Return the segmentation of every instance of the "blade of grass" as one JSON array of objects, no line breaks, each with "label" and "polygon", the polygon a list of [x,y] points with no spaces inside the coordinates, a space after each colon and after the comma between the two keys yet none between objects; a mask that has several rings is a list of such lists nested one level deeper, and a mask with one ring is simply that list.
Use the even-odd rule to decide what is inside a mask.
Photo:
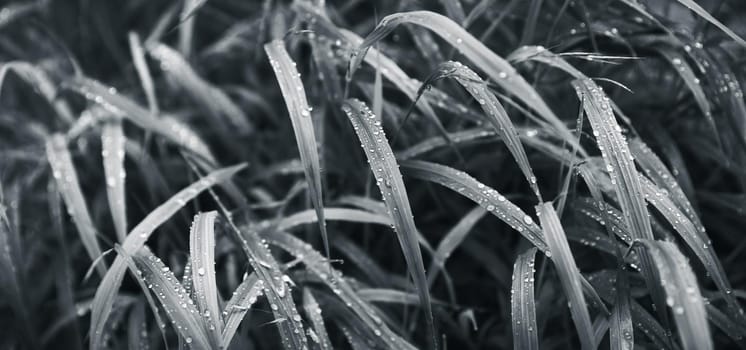
[{"label": "blade of grass", "polygon": [[212,115],[219,118],[225,118],[240,134],[249,134],[253,129],[253,127],[244,113],[224,92],[199,76],[192,68],[186,60],[178,52],[163,44],[157,43],[147,48],[150,55],[161,63],[161,68],[167,75],[171,77],[182,87]]},{"label": "blade of grass", "polygon": [[328,235],[324,215],[321,172],[319,162],[318,146],[316,140],[310,108],[307,101],[305,91],[294,61],[290,57],[286,50],[282,40],[276,40],[263,46],[281,89],[292,124],[306,179],[309,185],[310,197],[315,209],[326,255],[329,259],[330,253]]},{"label": "blade of grass", "polygon": [[647,254],[651,256],[660,275],[660,282],[667,294],[666,304],[671,307],[678,330],[679,337],[684,349],[699,349],[704,350],[713,349],[712,339],[710,333],[704,303],[694,274],[686,259],[674,243],[648,240],[636,240],[633,246],[638,255]]},{"label": "blade of grass", "polygon": [[304,308],[306,315],[311,321],[316,337],[315,340],[321,350],[331,350],[332,346],[325,327],[322,315],[322,311],[313,295],[309,289],[305,288],[303,292]]},{"label": "blade of grass", "polygon": [[511,314],[513,334],[513,349],[522,349],[535,350],[539,349],[538,336],[539,330],[536,323],[536,310],[534,292],[534,265],[537,248],[534,247],[519,255],[514,264],[513,271],[511,294]]},{"label": "blade of grass", "polygon": [[[72,217],[82,242],[91,260],[96,261],[102,253],[97,237],[98,234],[92,220],[82,192],[76,171],[69,151],[64,136],[60,134],[54,134],[47,140],[46,147],[47,158],[52,170],[52,174],[57,184],[58,191],[60,192],[67,208],[68,214]],[[96,266],[97,270],[102,278],[108,272],[104,262],[100,261]]]},{"label": "blade of grass", "polygon": [[[215,185],[226,181],[236,173],[244,168],[245,164],[219,169],[213,172],[180,191],[147,215],[140,223],[131,230],[121,248],[123,252],[131,255],[143,246],[154,231],[197,195]],[[90,328],[90,350],[99,349],[102,345],[103,330],[105,326],[106,320],[111,312],[114,300],[122,281],[127,267],[123,257],[118,256],[104,277],[96,291],[92,304]]]},{"label": "blade of grass", "polygon": [[478,221],[482,219],[487,212],[483,207],[477,206],[470,211],[455,225],[448,232],[441,240],[434,253],[430,264],[428,278],[430,287],[437,278],[438,273],[442,270],[445,270],[445,263],[452,253],[466,238]]},{"label": "blade of grass", "polygon": [[13,61],[0,64],[0,93],[8,72],[13,72],[29,84],[42,96],[47,100],[54,109],[58,116],[65,122],[69,124],[73,123],[74,119],[71,109],[65,100],[56,98],[58,91],[57,86],[48,75],[45,71],[34,65],[20,61]]},{"label": "blade of grass", "polygon": [[162,118],[157,119],[147,110],[128,98],[120,94],[112,87],[108,87],[94,80],[83,77],[77,77],[66,83],[68,87],[81,94],[88,99],[100,105],[112,113],[118,115],[122,115],[135,124],[144,129],[159,135],[200,157],[211,164],[216,164],[215,159],[204,142],[190,128],[173,118]]},{"label": "blade of grass", "polygon": [[140,38],[136,32],[129,32],[128,36],[128,40],[131,54],[133,59],[133,63],[139,79],[142,88],[145,93],[150,112],[154,115],[158,115],[159,111],[154,85],[151,74],[146,62],[144,50]]},{"label": "blade of grass", "polygon": [[676,0],[680,3],[694,12],[701,17],[715,26],[739,44],[746,47],[746,41],[739,36],[726,26],[715,18],[693,0]]},{"label": "blade of grass", "polygon": [[124,166],[125,150],[125,137],[123,133],[122,121],[117,117],[112,120],[105,122],[103,126],[101,136],[103,165],[105,174],[107,193],[107,197],[118,239],[120,243],[124,242],[127,231],[127,222],[125,194],[125,178],[126,174]]},{"label": "blade of grass", "polygon": [[221,311],[218,305],[219,295],[216,283],[215,262],[215,235],[214,228],[217,211],[206,212],[195,215],[190,232],[190,249],[191,273],[195,299],[198,311],[202,317],[202,324],[212,346],[219,348],[224,347],[222,335],[223,323]]},{"label": "blade of grass", "polygon": [[413,218],[406,190],[395,158],[382,127],[370,110],[363,102],[355,99],[349,99],[343,104],[343,108],[358,136],[361,145],[369,161],[371,169],[393,222],[409,270],[420,298],[421,305],[424,309],[428,332],[428,342],[431,348],[437,348],[437,341],[434,321],[423,260],[417,239],[417,231]]},{"label": "blade of grass", "polygon": [[590,316],[582,290],[580,272],[576,264],[565,234],[556,212],[549,201],[537,206],[537,211],[551,255],[568,302],[573,320],[583,349],[594,349],[593,343],[594,333]]},{"label": "blade of grass", "polygon": [[[397,349],[415,349],[415,347],[405,341],[389,328],[375,309],[359,297],[346,278],[343,278],[340,272],[330,267],[329,263],[321,254],[314,250],[309,245],[297,238],[287,233],[271,231],[263,235],[270,243],[279,247],[297,258],[302,260],[309,272],[315,275],[341,299],[347,307],[352,310],[359,319],[371,333],[378,335],[377,340],[382,347]],[[337,277],[333,278],[334,282],[328,275],[330,268]]]},{"label": "blade of grass", "polygon": [[488,117],[488,121],[499,135],[510,151],[536,196],[541,202],[541,195],[536,182],[536,178],[534,174],[514,126],[502,105],[494,94],[490,92],[486,85],[479,76],[470,69],[459,62],[449,61],[439,65],[436,71],[431,74],[425,81],[418,91],[418,97],[424,92],[425,88],[437,80],[448,77],[455,79],[478,103]]},{"label": "blade of grass", "polygon": [[141,279],[146,284],[148,289],[145,293],[151,292],[156,295],[157,300],[171,322],[173,327],[184,341],[191,347],[206,349],[211,348],[210,341],[200,318],[200,314],[184,289],[168,267],[145,246],[137,250],[135,254],[130,256],[122,248],[118,249],[118,253],[126,259],[133,261],[136,268],[132,272],[136,279]]},{"label": "blade of grass", "polygon": [[581,147],[575,144],[573,135],[565,125],[551,110],[545,102],[523,77],[505,60],[490,50],[482,43],[457,24],[448,18],[439,14],[427,11],[412,11],[392,14],[382,19],[375,29],[364,40],[355,51],[349,65],[347,80],[350,81],[371,46],[394,30],[400,24],[409,23],[424,27],[434,32],[454,47],[485,73],[497,84],[539,113],[545,121],[552,125],[563,139],[583,152]]},{"label": "blade of grass", "polygon": [[246,314],[252,306],[263,293],[264,282],[257,277],[256,272],[247,276],[236,289],[231,298],[225,306],[223,313],[225,321],[225,326],[222,333],[223,343],[229,346],[238,327],[243,320]]}]

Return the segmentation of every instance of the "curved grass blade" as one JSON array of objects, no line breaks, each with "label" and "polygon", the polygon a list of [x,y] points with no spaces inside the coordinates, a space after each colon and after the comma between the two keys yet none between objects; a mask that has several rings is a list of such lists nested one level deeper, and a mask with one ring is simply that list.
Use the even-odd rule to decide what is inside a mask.
[{"label": "curved grass blade", "polygon": [[247,117],[239,107],[221,90],[205,80],[201,77],[192,69],[187,61],[176,51],[161,43],[157,43],[148,48],[149,54],[161,63],[161,68],[190,94],[197,101],[214,116],[227,119],[230,124],[241,134],[248,134],[254,129]]},{"label": "curved grass blade", "polygon": [[[423,84],[417,80],[412,78],[397,65],[393,60],[374,48],[370,48],[371,55],[366,55],[365,62],[374,68],[390,81],[398,88],[413,102],[415,107],[421,111],[433,124],[443,139],[451,146],[452,142],[448,137],[448,133],[430,104],[426,99],[419,99],[417,96],[419,95],[418,91]],[[353,32],[343,29],[339,29],[341,36],[347,40],[353,46],[357,46],[363,43],[363,39]],[[382,116],[375,114],[379,117]]]},{"label": "curved grass blade", "polygon": [[[392,224],[391,218],[383,215],[361,210],[346,208],[323,208],[327,220],[375,224],[389,226]],[[313,223],[319,221],[315,211],[311,210],[305,210],[279,219],[276,223],[276,230],[286,231],[303,224]]]},{"label": "curved grass blade", "polygon": [[[98,258],[103,254],[97,239],[97,231],[90,216],[90,214],[81,190],[77,174],[73,164],[71,156],[67,147],[66,140],[62,134],[54,134],[47,140],[46,147],[47,158],[51,167],[53,176],[57,184],[58,191],[60,192],[67,208],[68,213],[72,217],[85,249],[92,261],[96,262]],[[102,278],[107,273],[104,261],[99,261],[96,265],[97,269]]]},{"label": "curved grass blade", "polygon": [[[216,170],[194,183],[180,191],[147,215],[139,224],[132,229],[122,245],[122,251],[131,255],[142,247],[153,232],[157,228],[166,221],[191,200],[202,192],[215,185],[226,181],[236,173],[244,168],[246,164],[242,164]],[[101,349],[103,338],[103,332],[107,318],[111,312],[114,300],[122,281],[127,267],[123,257],[118,256],[104,277],[97,290],[92,303],[90,330],[90,350]]]},{"label": "curved grass blade", "polygon": [[376,181],[393,222],[409,270],[420,298],[421,305],[424,309],[429,335],[428,340],[432,348],[436,348],[437,341],[430,297],[421,253],[417,240],[417,233],[408,198],[397,162],[389,145],[382,127],[370,110],[363,102],[355,99],[349,99],[343,104],[343,108],[355,130],[368,159]]},{"label": "curved grass blade", "polygon": [[16,61],[3,63],[0,67],[0,92],[1,92],[5,78],[8,72],[12,71],[33,87],[37,92],[47,100],[61,119],[67,123],[73,123],[75,119],[69,106],[65,100],[57,98],[57,85],[51,79],[44,70],[26,62]]},{"label": "curved grass blade", "polygon": [[577,267],[559,219],[551,203],[547,202],[537,206],[537,211],[552,258],[569,304],[572,317],[583,349],[593,349],[594,332],[590,316],[582,290],[580,271]]},{"label": "curved grass blade", "polygon": [[431,84],[436,80],[448,77],[455,79],[478,103],[488,117],[487,120],[492,126],[506,145],[520,168],[529,184],[537,197],[541,201],[541,196],[536,182],[536,178],[530,165],[524,149],[521,143],[516,130],[507,113],[497,98],[487,87],[486,83],[473,71],[459,62],[449,61],[439,65],[437,69],[423,84],[418,93],[418,96],[424,92],[425,87]]},{"label": "curved grass blade", "polygon": [[112,87],[108,87],[94,80],[83,77],[76,77],[67,83],[68,87],[81,94],[88,99],[100,105],[115,115],[122,115],[141,128],[159,135],[194,154],[211,164],[216,164],[215,159],[204,141],[200,139],[194,131],[175,119],[171,118],[156,119],[151,113],[130,99],[120,94]]},{"label": "curved grass blade", "polygon": [[543,252],[548,251],[542,232],[530,216],[495,190],[483,184],[464,172],[439,164],[416,160],[401,162],[401,167],[405,174],[419,179],[436,183],[448,188],[470,199],[510,226]]},{"label": "curved grass blade", "polygon": [[704,9],[693,0],[677,0],[677,1],[691,10],[701,17],[715,26],[735,41],[741,45],[746,47],[746,41],[735,33],[722,23],[716,19],[711,15]]},{"label": "curved grass blade", "polygon": [[429,284],[431,287],[437,277],[439,271],[444,270],[446,261],[452,253],[466,238],[474,226],[487,212],[483,207],[477,206],[470,211],[442,238],[433,255],[431,265],[430,263],[428,278]]},{"label": "curved grass blade", "polygon": [[105,122],[103,126],[101,135],[103,163],[106,181],[107,196],[117,236],[120,243],[124,242],[127,231],[127,223],[125,193],[125,180],[126,174],[124,166],[125,148],[125,137],[123,132],[121,119],[117,117],[112,120]]},{"label": "curved grass blade", "polygon": [[317,302],[308,288],[305,288],[303,292],[304,309],[307,316],[311,321],[316,338],[313,338],[322,350],[331,350],[332,346],[327,333],[321,313],[323,313]]},{"label": "curved grass blade", "polygon": [[511,294],[511,311],[514,349],[539,350],[538,335],[539,330],[536,323],[536,310],[534,292],[534,265],[537,248],[534,247],[519,255],[513,267],[513,272]]},{"label": "curved grass blade", "polygon": [[[415,347],[405,341],[389,328],[375,309],[359,297],[346,278],[342,277],[341,273],[333,269],[325,258],[303,241],[287,233],[272,231],[264,235],[270,244],[276,245],[302,261],[306,266],[309,272],[315,275],[339,297],[345,304],[373,334],[380,335],[377,339],[383,347],[395,349],[415,349]],[[337,276],[332,280],[328,274],[329,270]]]},{"label": "curved grass blade", "polygon": [[142,88],[145,93],[150,112],[154,115],[158,115],[159,111],[154,85],[151,74],[146,62],[144,50],[139,36],[134,32],[129,32],[128,39],[130,50],[133,60],[133,64],[138,75]]},{"label": "curved grass blade", "polygon": [[621,133],[621,129],[616,122],[608,99],[600,87],[589,79],[572,81],[592,126],[594,135],[607,167],[607,171],[615,188],[626,222],[635,238],[652,239],[653,237],[648,213],[645,204],[638,173],[634,166],[629,148]]},{"label": "curved grass blade", "polygon": [[316,140],[311,112],[300,75],[295,67],[295,63],[288,54],[282,40],[276,40],[264,45],[264,48],[281,89],[292,124],[306,179],[309,185],[310,196],[318,217],[318,221],[326,255],[330,257],[330,253],[328,237],[324,215],[321,172],[319,162],[318,146]]},{"label": "curved grass blade", "polygon": [[224,346],[222,337],[223,321],[221,311],[218,305],[219,295],[216,284],[215,261],[215,235],[214,228],[217,211],[213,211],[206,213],[200,213],[195,216],[190,232],[190,250],[191,272],[194,298],[196,302],[198,311],[202,317],[204,328],[212,346],[219,348]]},{"label": "curved grass blade", "polygon": [[400,24],[409,23],[424,27],[434,32],[458,50],[496,83],[535,110],[550,124],[554,127],[562,138],[578,149],[583,149],[576,144],[573,135],[560,119],[555,115],[538,94],[522,76],[505,60],[490,50],[482,43],[453,21],[442,15],[427,11],[413,11],[392,14],[382,19],[375,29],[370,33],[354,52],[349,67],[347,79],[350,80],[366,55],[371,46],[394,30]]},{"label": "curved grass blade", "polygon": [[120,250],[126,259],[132,259],[137,270],[133,271],[137,278],[142,280],[155,295],[165,313],[180,336],[189,346],[199,349],[207,349],[212,347],[209,338],[200,319],[200,314],[184,288],[178,281],[171,270],[144,245],[129,257],[125,251]]},{"label": "curved grass blade", "polygon": [[296,308],[289,289],[286,283],[290,278],[283,274],[279,265],[267,247],[265,241],[261,239],[256,231],[252,230],[239,231],[233,223],[233,228],[240,234],[241,246],[248,258],[249,262],[259,279],[263,281],[265,295],[269,301],[272,312],[275,317],[275,324],[279,332],[283,346],[289,350],[301,350],[308,346],[300,316]]},{"label": "curved grass blade", "polygon": [[660,275],[660,282],[666,292],[666,304],[672,308],[675,321],[677,325],[679,337],[684,349],[699,349],[704,350],[713,349],[712,340],[709,329],[704,302],[694,274],[686,259],[673,242],[669,242],[646,240],[636,240],[633,246],[638,255],[647,254],[651,256]]},{"label": "curved grass blade", "polygon": [[[669,334],[653,316],[641,305],[633,299],[630,299],[630,313],[634,322],[634,327],[653,342],[655,346],[661,349],[680,349],[677,345],[668,341]],[[614,288],[616,284],[616,277],[611,270],[601,270],[601,271],[588,275],[588,279],[604,300],[611,302],[617,299]]]},{"label": "curved grass blade", "polygon": [[260,280],[254,272],[244,279],[234,292],[232,297],[225,306],[223,313],[225,321],[225,326],[222,333],[223,343],[229,345],[238,327],[242,321],[245,315],[251,307],[263,293],[264,281]]}]

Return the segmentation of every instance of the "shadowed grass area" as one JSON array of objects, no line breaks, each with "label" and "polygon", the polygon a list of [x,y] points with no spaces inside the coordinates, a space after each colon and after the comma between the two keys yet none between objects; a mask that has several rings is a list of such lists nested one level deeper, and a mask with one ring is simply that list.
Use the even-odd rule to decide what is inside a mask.
[{"label": "shadowed grass area", "polygon": [[745,348],[746,248],[746,104],[741,85],[746,79],[746,4],[733,0],[501,0],[379,1],[267,0],[101,1],[17,0],[0,4],[0,320],[2,349],[503,349],[702,349]]}]

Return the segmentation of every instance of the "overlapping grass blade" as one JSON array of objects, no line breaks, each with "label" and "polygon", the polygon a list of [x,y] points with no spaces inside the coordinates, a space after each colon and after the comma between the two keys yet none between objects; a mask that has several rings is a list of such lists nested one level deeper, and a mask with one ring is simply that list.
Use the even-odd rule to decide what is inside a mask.
[{"label": "overlapping grass blade", "polygon": [[182,123],[172,118],[157,119],[147,110],[128,98],[120,94],[112,87],[108,87],[94,80],[83,77],[76,77],[67,83],[68,87],[81,94],[91,101],[95,102],[114,114],[123,116],[140,127],[163,137],[177,145],[193,153],[211,164],[215,164],[215,159],[204,141],[199,138],[196,133]]},{"label": "overlapping grass blade", "polygon": [[513,349],[526,349],[539,350],[538,336],[539,330],[536,323],[536,310],[534,294],[534,265],[537,248],[534,247],[519,255],[516,260],[513,269],[511,296],[511,313],[513,336]]},{"label": "overlapping grass blade", "polygon": [[101,140],[102,146],[102,156],[106,182],[107,196],[117,236],[120,243],[124,242],[127,231],[127,220],[125,194],[125,180],[126,174],[124,166],[125,150],[125,137],[123,132],[122,123],[118,116],[111,120],[105,122],[102,128]]},{"label": "overlapping grass blade", "polygon": [[[145,246],[141,246],[132,256],[123,255],[125,259],[132,259],[136,268],[133,272],[137,279],[142,279],[147,286],[155,295],[165,313],[180,336],[190,347],[201,349],[211,348],[211,344],[200,317],[200,314],[188,294],[167,266]],[[120,249],[121,254],[127,253]],[[147,289],[144,293],[150,293]]]},{"label": "overlapping grass blade", "polygon": [[591,349],[595,348],[592,343],[594,338],[594,333],[590,316],[582,290],[580,271],[577,267],[562,226],[556,213],[550,201],[537,206],[537,213],[539,217],[546,241],[564,291],[568,300],[572,317],[583,349]]},{"label": "overlapping grass blade", "polygon": [[15,314],[20,323],[24,336],[29,337],[25,341],[26,345],[33,349],[38,349],[39,347],[32,324],[28,306],[27,297],[25,296],[26,286],[23,276],[22,252],[20,252],[20,243],[18,233],[12,225],[6,209],[6,200],[2,185],[0,183],[0,284],[3,288],[2,294],[8,305]]},{"label": "overlapping grass blade", "polygon": [[[263,281],[265,295],[269,301],[272,312],[275,317],[275,324],[279,332],[283,346],[288,350],[300,350],[308,347],[303,326],[288,286],[285,284],[289,279],[288,275],[284,275],[278,263],[263,240],[259,237],[258,232],[250,229],[240,231],[241,246],[248,258],[249,262],[259,279]],[[234,226],[235,231],[239,229]]]},{"label": "overlapping grass blade", "polygon": [[730,29],[711,15],[703,8],[693,0],[677,0],[677,1],[691,10],[701,17],[715,26],[735,41],[741,45],[746,47],[746,41],[735,33]]},{"label": "overlapping grass blade", "polygon": [[190,257],[194,299],[197,305],[197,309],[202,317],[204,329],[209,338],[211,345],[221,349],[224,345],[222,336],[223,322],[221,311],[218,305],[219,295],[216,284],[215,259],[215,235],[214,228],[217,212],[213,211],[206,213],[200,213],[195,216],[190,232]]},{"label": "overlapping grass blade", "polygon": [[379,344],[387,348],[400,349],[415,349],[415,347],[408,343],[391,330],[382,319],[376,310],[358,296],[348,281],[337,270],[331,269],[336,276],[333,283],[329,275],[330,265],[323,256],[301,240],[287,233],[272,231],[264,235],[270,244],[276,245],[302,261],[310,272],[320,279],[326,285],[348,306],[371,333],[381,336],[376,339]]},{"label": "overlapping grass blade", "polygon": [[137,350],[149,347],[150,346],[148,329],[145,316],[145,304],[143,301],[139,301],[132,307],[129,313],[128,324],[128,349],[133,350]]},{"label": "overlapping grass blade", "polygon": [[660,275],[660,282],[666,292],[666,304],[672,308],[677,327],[680,340],[684,349],[699,349],[704,350],[713,349],[712,339],[709,330],[704,302],[694,274],[686,259],[673,242],[669,242],[646,240],[636,240],[633,246],[638,255],[647,254],[651,256]]},{"label": "overlapping grass blade", "polygon": [[536,179],[516,130],[507,113],[497,98],[488,88],[486,83],[475,73],[470,69],[459,62],[449,61],[439,65],[437,69],[423,84],[419,89],[418,96],[424,92],[425,88],[437,80],[448,77],[455,79],[477,101],[487,116],[487,120],[499,135],[510,151],[536,196],[541,200],[541,196],[537,185],[536,184]]},{"label": "overlapping grass blade", "polygon": [[14,72],[31,86],[48,101],[60,118],[67,123],[73,123],[74,120],[72,112],[66,101],[62,99],[57,99],[57,95],[58,91],[57,86],[48,75],[45,71],[36,66],[26,62],[18,61],[13,61],[0,64],[0,93],[8,72]]},{"label": "overlapping grass blade", "polygon": [[394,30],[398,25],[406,23],[413,24],[424,27],[432,31],[448,42],[486,74],[497,84],[539,113],[545,121],[552,125],[564,140],[580,149],[579,145],[575,144],[572,134],[557,116],[550,109],[539,95],[521,75],[505,60],[490,50],[482,43],[453,21],[442,15],[427,11],[413,11],[392,14],[384,18],[359,46],[350,62],[348,74],[348,81],[353,76],[371,46]]},{"label": "overlapping grass blade", "polygon": [[[357,209],[343,208],[332,208],[328,207],[323,209],[327,220],[352,222],[375,224],[389,226],[393,223],[390,217]],[[286,231],[303,224],[313,223],[318,221],[318,217],[314,210],[306,210],[283,217],[277,220],[275,225],[277,230]]]},{"label": "overlapping grass blade", "polygon": [[225,326],[222,333],[223,343],[229,345],[238,327],[242,321],[245,315],[252,306],[263,293],[264,282],[258,278],[256,274],[252,273],[245,278],[239,285],[234,292],[232,298],[227,302],[223,313],[225,322]]},{"label": "overlapping grass blade", "polygon": [[159,110],[153,80],[145,58],[145,53],[139,36],[134,32],[130,32],[128,36],[128,40],[134,66],[138,76],[142,88],[145,93],[150,112],[154,115],[158,115]]},{"label": "overlapping grass blade", "polygon": [[281,89],[292,124],[301,160],[304,167],[304,173],[309,186],[310,196],[316,212],[326,255],[329,257],[329,242],[324,215],[321,173],[318,150],[310,108],[307,101],[305,91],[294,61],[290,57],[286,50],[282,40],[276,40],[263,46]]},{"label": "overlapping grass blade", "polygon": [[413,219],[408,197],[396,160],[380,123],[364,103],[355,99],[345,101],[343,108],[358,136],[361,145],[369,161],[371,169],[393,222],[409,270],[420,298],[421,305],[424,309],[431,346],[435,349],[437,342],[430,298],[423,260],[417,240],[417,230]]},{"label": "overlapping grass blade", "polygon": [[161,63],[161,68],[183,88],[210,113],[214,116],[220,118],[225,118],[239,133],[246,134],[250,133],[254,128],[245,114],[223,91],[205,80],[196,73],[184,58],[177,52],[164,44],[156,43],[147,48],[152,57],[153,57]]},{"label": "overlapping grass blade", "polygon": [[[68,213],[72,217],[79,235],[88,255],[92,261],[96,262],[102,253],[97,237],[98,233],[94,225],[81,190],[77,174],[70,154],[64,136],[60,134],[54,134],[47,140],[46,147],[46,153],[48,161],[51,167],[53,177],[57,183],[57,188],[63,199],[67,208]],[[102,277],[107,273],[105,264],[102,261],[96,264],[97,270]]]},{"label": "overlapping grass blade", "polygon": [[[245,163],[234,166],[218,169],[178,192],[157,208],[149,213],[141,222],[130,231],[122,246],[124,252],[131,255],[142,247],[153,232],[185,205],[203,191],[219,183],[226,181],[236,173],[245,167]],[[96,291],[92,304],[90,331],[90,350],[98,349],[102,346],[104,326],[113,306],[114,299],[117,294],[127,267],[123,257],[118,256],[104,277]]]},{"label": "overlapping grass blade", "polygon": [[498,192],[478,181],[464,172],[439,164],[416,160],[401,162],[401,166],[405,174],[419,179],[436,183],[448,188],[470,199],[510,226],[543,252],[548,250],[540,227],[534,222],[532,218]]},{"label": "overlapping grass blade", "polygon": [[484,207],[478,206],[470,211],[454,226],[449,231],[441,240],[434,253],[432,259],[429,269],[428,279],[430,287],[436,279],[439,271],[444,270],[446,261],[452,253],[466,238],[474,226],[487,212]]},{"label": "overlapping grass blade", "polygon": [[[426,99],[421,99],[417,98],[418,92],[422,85],[420,81],[412,78],[405,72],[392,60],[379,51],[374,48],[370,48],[370,55],[366,55],[364,59],[366,63],[373,67],[404,93],[427,118],[431,121],[445,141],[451,144],[448,134],[445,128],[432,107]],[[339,29],[341,36],[345,39],[354,47],[363,43],[363,39],[353,32],[343,29]]]},{"label": "overlapping grass blade", "polygon": [[318,345],[321,350],[331,350],[332,348],[331,342],[327,333],[322,316],[322,311],[310,290],[307,287],[303,292],[303,300],[304,310],[307,316],[311,321],[316,338],[312,337]]}]

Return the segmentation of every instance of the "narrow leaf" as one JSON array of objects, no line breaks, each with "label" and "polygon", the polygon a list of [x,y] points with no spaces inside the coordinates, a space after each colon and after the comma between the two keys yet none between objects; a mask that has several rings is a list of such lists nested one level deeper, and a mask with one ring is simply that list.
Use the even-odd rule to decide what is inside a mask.
[{"label": "narrow leaf", "polygon": [[220,348],[224,347],[222,335],[223,321],[221,311],[218,305],[219,295],[216,284],[215,261],[215,235],[214,228],[217,212],[213,211],[206,213],[200,213],[195,216],[190,232],[190,251],[191,273],[195,299],[198,311],[202,317],[204,329],[209,337],[211,345]]},{"label": "narrow leaf", "polygon": [[534,247],[519,255],[513,267],[513,272],[511,294],[511,312],[514,349],[539,349],[538,336],[538,330],[536,322],[536,310],[534,292],[534,265],[537,248]]},{"label": "narrow leaf", "polygon": [[112,120],[105,122],[103,126],[101,135],[103,163],[106,181],[107,197],[119,243],[123,243],[127,232],[127,221],[125,195],[125,177],[126,175],[124,166],[125,150],[125,137],[123,132],[121,119],[117,117]]},{"label": "narrow leaf", "polygon": [[415,287],[420,297],[421,304],[424,308],[431,346],[436,348],[437,340],[424,265],[417,239],[417,231],[413,218],[406,190],[395,158],[382,127],[370,110],[363,102],[355,99],[345,101],[343,108],[358,136],[361,145],[368,159],[376,181],[393,222],[410,274],[414,280]]}]

